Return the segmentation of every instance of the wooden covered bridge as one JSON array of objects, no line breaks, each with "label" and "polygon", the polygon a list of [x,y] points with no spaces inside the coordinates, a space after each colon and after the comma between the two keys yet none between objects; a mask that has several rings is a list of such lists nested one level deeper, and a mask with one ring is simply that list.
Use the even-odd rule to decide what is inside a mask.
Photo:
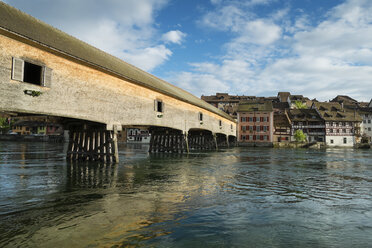
[{"label": "wooden covered bridge", "polygon": [[70,130],[69,149],[67,157],[74,160],[91,160],[118,161],[117,132],[128,126],[149,126],[151,133],[150,152],[184,152],[190,149],[215,149],[222,145],[226,145],[235,140],[236,130],[236,122],[228,115],[189,93],[142,70],[50,26],[0,1],[0,112],[21,114],[39,114],[64,118],[65,127]]}]

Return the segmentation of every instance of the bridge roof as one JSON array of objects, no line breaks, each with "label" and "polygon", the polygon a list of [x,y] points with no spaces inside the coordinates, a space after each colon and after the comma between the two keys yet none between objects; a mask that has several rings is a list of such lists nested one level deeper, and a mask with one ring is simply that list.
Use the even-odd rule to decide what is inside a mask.
[{"label": "bridge roof", "polygon": [[125,62],[118,58],[100,50],[39,20],[0,1],[0,28],[8,31],[49,48],[68,56],[104,70],[126,79],[131,82],[153,90],[170,96],[212,112],[226,119],[234,121],[229,115],[188,92],[154,76],[130,64]]}]

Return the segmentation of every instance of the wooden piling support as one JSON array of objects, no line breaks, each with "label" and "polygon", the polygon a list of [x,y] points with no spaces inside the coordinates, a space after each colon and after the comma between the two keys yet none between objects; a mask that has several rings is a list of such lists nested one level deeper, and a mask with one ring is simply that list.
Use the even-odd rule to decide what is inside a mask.
[{"label": "wooden piling support", "polygon": [[113,131],[107,131],[102,128],[79,128],[81,129],[75,127],[75,129],[70,130],[70,135],[68,149],[66,159],[73,161],[99,161],[113,163],[117,163],[119,160],[118,154],[117,137],[117,129]]}]

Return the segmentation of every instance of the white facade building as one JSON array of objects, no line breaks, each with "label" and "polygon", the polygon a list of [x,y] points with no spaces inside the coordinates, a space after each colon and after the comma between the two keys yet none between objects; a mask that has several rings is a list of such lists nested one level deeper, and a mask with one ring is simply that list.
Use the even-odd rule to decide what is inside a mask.
[{"label": "white facade building", "polygon": [[326,145],[332,147],[332,146],[343,147],[353,147],[355,143],[355,137],[353,136],[326,136]]},{"label": "white facade building", "polygon": [[369,142],[371,142],[372,132],[372,108],[370,113],[366,112],[364,112],[360,114],[363,119],[363,121],[361,125],[361,130],[362,136],[367,136],[369,140]]},{"label": "white facade building", "polygon": [[360,142],[360,137],[361,135],[360,130],[362,119],[359,114],[355,110],[351,111],[346,109],[340,104],[336,102],[314,102],[312,108],[317,110],[317,111],[325,121],[325,138],[326,146],[333,147],[353,147],[356,143]]}]

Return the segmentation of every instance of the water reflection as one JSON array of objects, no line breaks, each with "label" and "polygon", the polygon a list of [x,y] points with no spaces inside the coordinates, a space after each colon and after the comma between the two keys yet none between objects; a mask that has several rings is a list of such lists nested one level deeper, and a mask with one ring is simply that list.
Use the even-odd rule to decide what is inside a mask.
[{"label": "water reflection", "polygon": [[69,163],[64,160],[64,146],[46,145],[42,149],[36,144],[8,145],[0,144],[0,157],[5,158],[0,164],[0,247],[123,247],[127,246],[180,247],[219,246],[232,247],[236,246],[261,247],[328,247],[365,246],[372,242],[372,194],[370,190],[372,182],[372,157],[370,151],[343,150],[333,149],[327,150],[240,148],[222,150],[218,152],[203,152],[186,155],[176,154],[148,154],[145,146],[120,145],[120,165],[107,165],[100,163]]},{"label": "water reflection", "polygon": [[93,163],[85,162],[84,163],[78,162],[68,162],[66,167],[67,169],[67,188],[74,188],[78,187],[83,188],[105,188],[116,187],[118,178],[118,164]]}]

